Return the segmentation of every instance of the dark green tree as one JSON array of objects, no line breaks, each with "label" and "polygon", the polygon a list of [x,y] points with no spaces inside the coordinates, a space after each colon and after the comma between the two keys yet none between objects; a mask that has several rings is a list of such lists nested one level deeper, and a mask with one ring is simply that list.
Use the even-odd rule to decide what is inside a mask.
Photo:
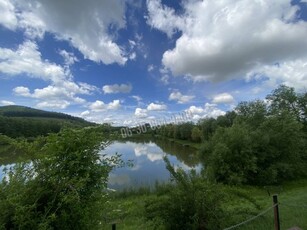
[{"label": "dark green tree", "polygon": [[236,121],[241,122],[245,122],[254,128],[257,128],[265,119],[268,113],[267,111],[267,107],[266,102],[258,100],[254,100],[256,101],[246,102],[240,102],[236,108],[235,110],[237,113]]},{"label": "dark green tree", "polygon": [[276,114],[285,111],[292,114],[298,118],[299,118],[300,111],[298,100],[298,96],[295,91],[294,88],[286,86],[287,85],[280,85],[277,89],[273,90],[271,94],[269,94],[266,98],[269,102],[270,103],[269,108],[269,112],[272,114]]},{"label": "dark green tree", "polygon": [[178,127],[179,127],[180,139],[185,140],[191,140],[191,138],[192,130],[194,126],[192,122],[187,122],[185,123],[179,124]]},{"label": "dark green tree", "polygon": [[201,130],[196,126],[194,127],[193,127],[191,135],[191,140],[194,142],[201,142]]},{"label": "dark green tree", "polygon": [[229,128],[219,128],[214,135],[210,141],[206,143],[207,147],[203,150],[203,154],[209,155],[209,159],[207,163],[207,171],[209,178],[215,181],[230,184],[237,184],[248,183],[248,177],[251,173],[255,173],[257,169],[257,159],[254,155],[252,151],[251,145],[253,141],[251,137],[249,127],[243,124],[236,124]]},{"label": "dark green tree", "polygon": [[216,119],[212,118],[205,118],[207,119],[200,120],[198,123],[201,128],[203,139],[204,140],[209,140],[214,133],[218,126],[217,127]]}]

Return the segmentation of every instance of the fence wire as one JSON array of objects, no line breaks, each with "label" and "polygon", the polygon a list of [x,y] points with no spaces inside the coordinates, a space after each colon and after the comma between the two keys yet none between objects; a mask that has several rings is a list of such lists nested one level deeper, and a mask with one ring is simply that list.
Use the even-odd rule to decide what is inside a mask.
[{"label": "fence wire", "polygon": [[[239,229],[270,229],[271,224],[273,226],[274,226],[272,222],[272,216],[271,214],[272,212],[268,215],[269,211],[273,210],[275,206],[279,205],[277,204],[274,205],[266,209],[257,215],[250,218],[242,222],[224,229],[224,230]],[[250,223],[253,222],[250,226],[249,222]],[[255,220],[258,219],[258,221]],[[256,222],[258,223],[253,223]],[[256,228],[253,227],[255,226]],[[247,225],[249,226],[246,226]]]}]

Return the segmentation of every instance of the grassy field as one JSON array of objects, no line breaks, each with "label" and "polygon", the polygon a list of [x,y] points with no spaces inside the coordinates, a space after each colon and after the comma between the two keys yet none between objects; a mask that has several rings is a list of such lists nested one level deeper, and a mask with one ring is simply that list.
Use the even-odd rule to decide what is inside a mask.
[{"label": "grassy field", "polygon": [[[279,187],[263,187],[263,188],[247,186],[237,187],[231,187],[225,186],[225,192],[230,194],[223,206],[227,213],[231,214],[231,221],[225,224],[225,228],[242,222],[257,215],[265,210],[269,210],[265,213],[252,221],[233,229],[248,230],[255,230],[274,229],[274,219],[272,205],[272,194],[277,192],[278,193],[281,228],[285,230],[295,226],[303,229],[307,229],[307,180],[292,182]],[[164,229],[160,223],[146,220],[144,216],[145,210],[144,206],[147,199],[156,195],[154,194],[143,194],[130,193],[124,197],[118,196],[114,197],[109,204],[109,210],[105,210],[109,216],[104,223],[102,229],[112,229],[111,223],[116,223],[117,230],[156,229]],[[110,216],[116,217],[111,220]]]},{"label": "grassy field", "polygon": [[[274,187],[254,188],[256,187],[242,187],[242,189],[249,193],[252,198],[259,204],[261,208],[258,212],[253,210],[254,215],[241,215],[245,218],[239,217],[241,212],[247,209],[245,205],[241,202],[235,199],[225,205],[228,208],[233,208],[235,203],[238,202],[238,204],[235,209],[238,211],[233,213],[238,213],[238,223],[240,223],[259,214],[272,206],[272,194],[278,194],[279,208],[281,229],[288,229],[295,226],[303,229],[307,229],[307,181],[305,180],[288,183],[282,186]],[[265,213],[254,220],[247,223],[234,229],[247,230],[251,230],[274,229],[274,220],[273,209],[270,209]]]}]

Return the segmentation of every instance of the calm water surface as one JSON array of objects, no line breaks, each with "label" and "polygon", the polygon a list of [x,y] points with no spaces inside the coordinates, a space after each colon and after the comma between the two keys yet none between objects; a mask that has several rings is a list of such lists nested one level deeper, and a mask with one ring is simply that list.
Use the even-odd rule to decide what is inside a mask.
[{"label": "calm water surface", "polygon": [[[163,157],[167,156],[171,163],[175,167],[180,167],[186,170],[194,168],[200,171],[201,165],[197,157],[196,150],[193,148],[183,146],[169,141],[157,140],[137,140],[139,141],[114,142],[105,149],[101,151],[101,154],[113,155],[116,153],[120,154],[122,159],[125,161],[132,160],[134,166],[130,167],[125,167],[116,169],[111,172],[109,179],[109,188],[116,189],[122,189],[131,187],[150,186],[154,185],[156,181],[161,182],[169,181],[170,175],[166,169]],[[4,167],[9,168],[13,166],[13,162],[0,163],[0,179],[1,181],[4,175],[3,171]]]},{"label": "calm water surface", "polygon": [[109,187],[115,189],[119,189],[131,187],[150,186],[154,185],[156,181],[161,182],[169,181],[170,175],[166,169],[163,157],[167,156],[171,163],[175,167],[180,167],[185,170],[189,170],[193,168],[200,171],[201,165],[197,157],[196,150],[191,148],[167,141],[155,140],[156,141],[130,142],[132,141],[122,142],[114,142],[102,152],[111,155],[117,152],[117,153],[121,154],[124,161],[133,160],[133,167],[127,167],[116,169],[110,174],[109,183]]}]

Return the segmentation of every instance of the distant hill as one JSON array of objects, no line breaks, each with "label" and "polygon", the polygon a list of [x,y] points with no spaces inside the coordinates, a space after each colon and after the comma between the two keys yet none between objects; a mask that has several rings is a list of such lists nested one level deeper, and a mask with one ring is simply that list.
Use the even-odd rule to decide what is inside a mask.
[{"label": "distant hill", "polygon": [[45,111],[28,107],[15,105],[10,105],[8,106],[4,106],[0,107],[0,116],[13,117],[31,117],[50,118],[55,118],[68,120],[77,121],[83,123],[90,123],[79,117],[74,117],[70,115],[62,113]]},{"label": "distant hill", "polygon": [[14,105],[10,106],[4,106],[0,107],[0,133],[14,138],[19,137],[35,137],[41,135],[46,135],[49,133],[58,132],[64,127],[68,127],[77,128],[91,126],[96,125],[81,118],[72,116],[67,114],[55,112],[51,112],[22,106]]}]

